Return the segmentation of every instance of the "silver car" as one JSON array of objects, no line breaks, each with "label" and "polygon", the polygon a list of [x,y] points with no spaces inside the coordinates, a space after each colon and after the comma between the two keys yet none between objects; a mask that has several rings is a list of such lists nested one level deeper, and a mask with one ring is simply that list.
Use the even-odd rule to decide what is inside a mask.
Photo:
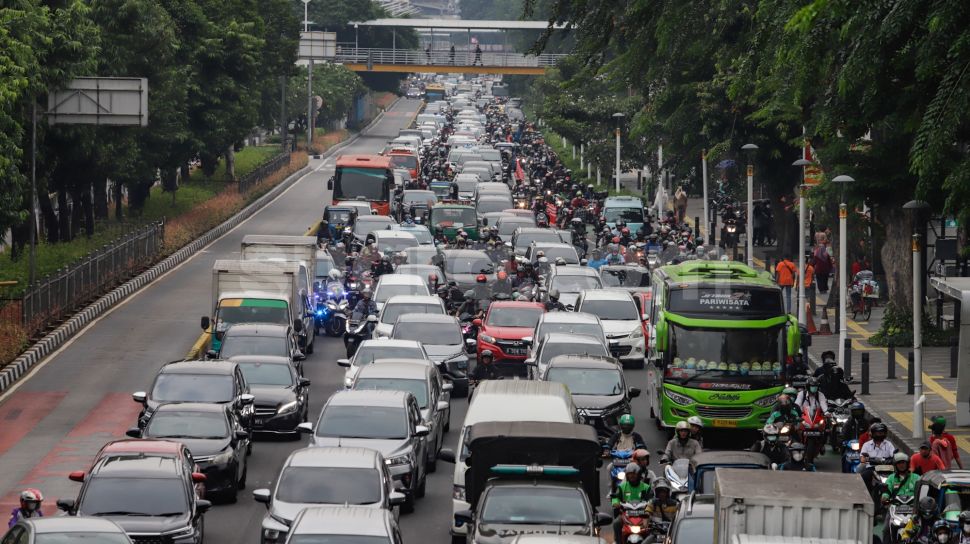
[{"label": "silver car", "polygon": [[41,544],[51,542],[67,544],[75,543],[80,544],[88,543],[107,544],[128,544],[132,542],[123,529],[115,523],[107,519],[96,517],[57,517],[52,516],[22,519],[12,526],[0,540],[5,544]]},{"label": "silver car", "polygon": [[392,339],[420,341],[428,355],[437,365],[440,372],[454,384],[454,395],[460,397],[467,395],[468,389],[467,371],[469,366],[469,359],[465,350],[466,345],[470,348],[475,346],[475,340],[471,339],[465,341],[457,318],[447,315],[419,314],[404,314],[399,316],[392,332]]},{"label": "silver car", "polygon": [[262,522],[261,544],[275,544],[283,542],[287,535],[290,525],[304,508],[325,504],[352,504],[375,509],[389,510],[405,500],[404,494],[396,492],[384,458],[377,450],[346,446],[327,448],[306,448],[295,451],[285,461],[272,491],[267,488],[253,490],[254,499],[267,505],[268,511]]},{"label": "silver car", "polygon": [[412,313],[444,315],[446,313],[444,304],[441,298],[433,295],[427,296],[396,295],[387,300],[381,310],[378,321],[373,333],[373,338],[387,338],[391,337],[395,323],[399,316]]},{"label": "silver car", "polygon": [[365,542],[375,544],[403,544],[399,527],[393,515],[388,511],[350,505],[345,506],[327,506],[309,507],[300,512],[294,521],[285,543],[292,544],[315,542]]},{"label": "silver car", "polygon": [[361,368],[372,363],[376,360],[391,358],[431,360],[428,356],[420,342],[405,340],[393,340],[385,338],[369,339],[362,342],[355,353],[352,359],[337,359],[338,365],[347,369],[344,378],[344,387],[349,389],[352,385],[355,377]]},{"label": "silver car", "polygon": [[425,461],[427,455],[429,428],[423,425],[417,401],[411,393],[400,391],[344,391],[335,392],[325,404],[315,425],[309,422],[300,424],[299,429],[311,435],[309,446],[318,447],[353,447],[368,448],[381,452],[395,482],[400,482],[407,499],[401,509],[406,512],[413,511],[416,499],[424,496],[427,476]]}]

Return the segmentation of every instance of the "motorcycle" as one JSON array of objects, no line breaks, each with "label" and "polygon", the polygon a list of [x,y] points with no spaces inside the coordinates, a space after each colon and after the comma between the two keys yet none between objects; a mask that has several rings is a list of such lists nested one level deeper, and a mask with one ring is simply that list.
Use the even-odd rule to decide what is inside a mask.
[{"label": "motorcycle", "polygon": [[371,337],[373,328],[377,325],[378,319],[376,315],[369,315],[365,320],[350,320],[346,321],[346,328],[343,337],[347,358],[352,358],[362,341]]},{"label": "motorcycle", "polygon": [[834,449],[839,446],[844,426],[848,422],[851,417],[849,406],[856,400],[853,398],[844,399],[828,400],[829,425],[830,433],[830,444]]},{"label": "motorcycle", "polygon": [[861,448],[858,440],[853,439],[853,440],[844,441],[842,444],[842,449],[841,464],[843,473],[857,473],[861,458],[860,452]]},{"label": "motorcycle", "polygon": [[315,332],[318,336],[322,329],[328,336],[335,337],[340,336],[345,330],[346,315],[349,310],[349,304],[342,286],[338,284],[327,285],[327,290],[317,294],[317,305],[314,316]]},{"label": "motorcycle", "polygon": [[688,472],[690,460],[686,459],[679,459],[671,463],[666,464],[664,468],[664,475],[671,487],[671,498],[679,500],[688,495]]},{"label": "motorcycle", "polygon": [[886,528],[887,544],[891,543],[896,544],[901,542],[900,533],[912,517],[914,513],[913,500],[914,496],[904,496],[896,495],[890,502],[887,508],[887,513],[885,519]]},{"label": "motorcycle", "polygon": [[611,484],[611,489],[614,490],[625,480],[625,469],[628,464],[632,462],[633,450],[609,450],[605,453],[612,460],[608,468],[610,474]]},{"label": "motorcycle", "polygon": [[626,544],[638,544],[644,541],[648,536],[652,536],[652,524],[646,516],[645,511],[648,504],[645,500],[635,503],[625,502],[620,505],[621,530],[622,542]]},{"label": "motorcycle", "polygon": [[814,414],[810,414],[806,406],[803,410],[802,421],[802,442],[805,446],[805,458],[809,463],[813,462],[817,455],[823,451],[827,436],[827,425],[828,421],[825,413],[819,407],[815,410]]}]

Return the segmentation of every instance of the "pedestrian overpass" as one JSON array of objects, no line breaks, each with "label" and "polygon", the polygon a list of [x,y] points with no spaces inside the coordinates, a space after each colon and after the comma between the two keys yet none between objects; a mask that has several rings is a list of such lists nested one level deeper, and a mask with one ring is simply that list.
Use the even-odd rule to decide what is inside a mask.
[{"label": "pedestrian overpass", "polygon": [[[355,41],[351,43],[337,43],[334,57],[329,60],[346,65],[351,70],[361,72],[516,74],[541,75],[548,68],[556,65],[566,54],[547,54],[533,55],[509,51],[507,30],[547,30],[548,23],[541,21],[519,21],[386,18],[350,23],[355,28]],[[391,48],[376,48],[362,47],[356,37],[360,27],[376,27],[391,28],[394,36]],[[396,31],[399,27],[413,29],[428,37],[423,49],[400,49],[396,47]],[[477,44],[473,38],[472,34],[502,34],[504,42],[500,44]],[[454,34],[462,31],[468,38],[460,43],[435,38],[443,32]]]}]

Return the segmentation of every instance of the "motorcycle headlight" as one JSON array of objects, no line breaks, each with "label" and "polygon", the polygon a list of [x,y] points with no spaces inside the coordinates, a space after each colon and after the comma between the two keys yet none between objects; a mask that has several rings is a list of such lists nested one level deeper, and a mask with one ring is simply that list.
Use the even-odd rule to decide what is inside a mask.
[{"label": "motorcycle headlight", "polygon": [[859,451],[861,448],[859,443],[857,442],[853,442],[850,447],[854,451]]},{"label": "motorcycle headlight", "polygon": [[771,395],[765,396],[753,402],[758,406],[764,408],[768,408],[772,406],[776,402],[779,395],[777,394],[773,394]]},{"label": "motorcycle headlight", "polygon": [[293,400],[280,406],[277,410],[278,415],[289,413],[296,411],[299,405],[297,401]]},{"label": "motorcycle headlight", "polygon": [[481,341],[489,343],[495,343],[495,338],[491,336],[483,334],[481,334],[480,337]]},{"label": "motorcycle headlight", "polygon": [[400,456],[394,457],[386,459],[385,460],[386,465],[391,466],[396,466],[407,465],[411,463],[410,455],[402,455]]},{"label": "motorcycle headlight", "polygon": [[619,482],[625,481],[626,477],[625,475],[625,471],[622,471],[617,474],[617,480],[621,481]]},{"label": "motorcycle headlight", "polygon": [[689,405],[694,404],[694,400],[689,397],[665,388],[664,391],[666,396],[672,401],[677,404],[685,406]]},{"label": "motorcycle headlight", "polygon": [[634,525],[630,526],[630,532],[633,534],[639,534],[641,531],[641,527],[637,525]]}]

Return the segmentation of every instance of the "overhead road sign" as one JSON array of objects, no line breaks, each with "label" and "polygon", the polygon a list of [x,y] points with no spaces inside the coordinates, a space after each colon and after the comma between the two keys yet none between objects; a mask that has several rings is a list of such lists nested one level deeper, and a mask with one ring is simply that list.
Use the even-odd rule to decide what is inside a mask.
[{"label": "overhead road sign", "polygon": [[81,77],[70,81],[65,88],[49,94],[46,115],[50,124],[78,124],[99,125],[148,126],[148,78],[102,77]]},{"label": "overhead road sign", "polygon": [[[492,20],[448,19],[441,18],[435,19],[401,18],[382,18],[372,20],[347,23],[351,26],[389,27],[427,29],[482,30],[545,30],[550,27],[547,21]],[[553,26],[554,29],[565,29],[566,25],[558,24]]]}]

